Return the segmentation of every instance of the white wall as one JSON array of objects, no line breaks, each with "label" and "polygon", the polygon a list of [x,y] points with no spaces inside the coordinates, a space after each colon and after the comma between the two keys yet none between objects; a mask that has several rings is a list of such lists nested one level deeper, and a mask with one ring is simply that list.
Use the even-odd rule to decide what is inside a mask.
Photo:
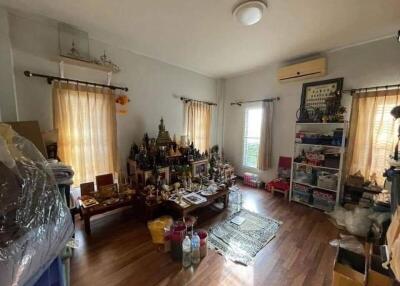
[{"label": "white wall", "polygon": [[1,89],[0,94],[0,120],[7,121],[17,121],[17,112],[15,90],[15,85],[13,67],[13,60],[11,44],[9,34],[9,24],[7,12],[6,10],[0,7],[0,65],[1,69],[0,76],[0,85]]},{"label": "white wall", "polygon": [[[273,154],[273,164],[274,168],[268,171],[259,173],[264,182],[276,177],[276,167],[279,156],[292,156],[294,140],[294,132],[296,117],[296,112],[300,105],[302,81],[280,84],[276,78],[278,63],[258,71],[226,80],[224,112],[224,156],[233,163],[240,174],[247,170],[242,165],[242,143],[244,116],[244,107],[230,106],[230,102],[240,100],[252,100],[278,96],[282,99],[276,104],[274,123]],[[328,76],[310,80],[307,82],[339,77],[344,77],[344,89],[391,84],[396,84],[400,82],[400,45],[391,38],[333,52],[327,53],[328,63]],[[352,98],[348,95],[343,98],[342,104],[349,106]]]},{"label": "white wall", "polygon": [[[118,139],[121,165],[124,169],[125,164],[132,142],[141,140],[145,131],[151,136],[157,136],[159,120],[163,117],[167,129],[171,135],[176,134],[178,139],[184,132],[184,114],[182,102],[172,96],[175,95],[216,102],[216,81],[196,73],[136,54],[128,51],[90,39],[90,54],[99,57],[105,49],[108,56],[121,67],[121,71],[113,76],[112,84],[130,87],[128,94],[131,100],[127,115],[118,115]],[[46,19],[30,16],[10,14],[9,18],[11,39],[14,57],[17,97],[20,120],[38,120],[42,130],[48,130],[52,128],[52,112],[51,87],[44,79],[34,78],[26,78],[23,74],[24,70],[46,74],[59,75],[58,63],[51,61],[58,56],[58,38],[57,23]],[[65,77],[80,79],[102,83],[106,83],[106,74],[100,71],[65,65]],[[213,119],[212,143],[216,142],[217,117],[215,113]]]}]

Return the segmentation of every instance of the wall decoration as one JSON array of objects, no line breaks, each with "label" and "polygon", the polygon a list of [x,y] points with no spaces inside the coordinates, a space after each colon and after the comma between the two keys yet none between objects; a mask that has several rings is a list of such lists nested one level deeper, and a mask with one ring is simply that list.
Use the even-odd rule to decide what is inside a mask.
[{"label": "wall decoration", "polygon": [[103,54],[103,55],[100,56],[100,59],[95,58],[91,61],[94,63],[98,65],[99,65],[103,66],[108,67],[114,72],[118,72],[120,71],[120,67],[116,64],[107,56],[105,50]]},{"label": "wall decoration", "polygon": [[66,57],[86,61],[90,61],[89,46],[89,40],[88,33],[80,30],[70,25],[63,23],[58,23],[59,39],[59,49],[60,55]]},{"label": "wall decoration", "polygon": [[[342,87],[343,89],[343,78],[336,78],[322,81],[307,83],[303,84],[301,101],[300,114],[298,117],[298,121],[301,122],[307,121],[314,122],[320,122],[323,115],[328,115],[335,114],[340,106]],[[307,116],[305,113],[311,114],[310,113],[316,114],[319,116]]]},{"label": "wall decoration", "polygon": [[116,109],[117,113],[122,114],[127,114],[128,112],[128,104],[130,101],[130,100],[127,95],[120,94],[120,95],[116,97],[115,101],[117,105]]}]

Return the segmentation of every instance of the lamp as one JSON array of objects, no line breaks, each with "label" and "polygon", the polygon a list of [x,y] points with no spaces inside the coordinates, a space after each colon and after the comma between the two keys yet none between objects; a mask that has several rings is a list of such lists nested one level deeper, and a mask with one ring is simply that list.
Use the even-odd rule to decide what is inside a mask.
[{"label": "lamp", "polygon": [[255,0],[257,1],[247,1],[236,6],[233,11],[233,16],[242,24],[246,26],[250,26],[255,24],[259,22],[262,18],[264,11],[265,10],[267,6],[266,5],[263,1]]}]

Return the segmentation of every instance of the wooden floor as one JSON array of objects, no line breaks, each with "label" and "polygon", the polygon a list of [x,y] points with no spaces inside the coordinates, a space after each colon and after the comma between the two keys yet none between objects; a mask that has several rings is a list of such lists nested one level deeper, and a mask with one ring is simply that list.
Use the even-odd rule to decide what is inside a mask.
[{"label": "wooden floor", "polygon": [[[331,280],[335,249],[327,244],[330,240],[337,237],[338,232],[322,212],[294,203],[285,202],[282,196],[272,195],[264,191],[243,187],[244,208],[273,218],[283,222],[276,237],[263,249],[257,254],[254,265],[245,267],[226,260],[220,255],[211,250],[196,269],[182,270],[179,262],[174,262],[169,255],[158,251],[152,244],[150,235],[145,224],[135,219],[130,209],[103,217],[93,217],[92,234],[89,238],[84,234],[82,222],[77,217],[76,236],[79,241],[79,248],[75,250],[71,263],[71,286],[86,285],[125,285],[231,285],[331,285]],[[208,209],[199,213],[200,227],[205,228],[222,219],[228,215],[228,211],[218,213]]]}]

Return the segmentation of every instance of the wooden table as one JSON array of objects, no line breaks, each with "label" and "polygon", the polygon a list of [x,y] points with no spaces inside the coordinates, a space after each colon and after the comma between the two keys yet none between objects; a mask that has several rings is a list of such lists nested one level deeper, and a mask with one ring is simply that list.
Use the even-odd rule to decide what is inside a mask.
[{"label": "wooden table", "polygon": [[225,189],[221,189],[215,194],[210,196],[204,197],[208,200],[207,201],[197,205],[193,204],[186,208],[183,208],[176,203],[171,201],[167,202],[171,208],[178,212],[183,217],[197,209],[205,207],[213,203],[218,199],[222,198],[223,200],[224,205],[223,209],[224,209],[228,206],[229,192],[230,192],[228,188],[223,188]]},{"label": "wooden table", "polygon": [[129,199],[125,199],[119,198],[121,199],[117,202],[108,205],[100,203],[100,204],[84,208],[81,200],[79,200],[79,201],[82,217],[84,221],[85,232],[89,235],[91,234],[90,219],[92,216],[105,213],[113,210],[128,206],[132,206],[134,202],[134,197],[133,197]]}]

